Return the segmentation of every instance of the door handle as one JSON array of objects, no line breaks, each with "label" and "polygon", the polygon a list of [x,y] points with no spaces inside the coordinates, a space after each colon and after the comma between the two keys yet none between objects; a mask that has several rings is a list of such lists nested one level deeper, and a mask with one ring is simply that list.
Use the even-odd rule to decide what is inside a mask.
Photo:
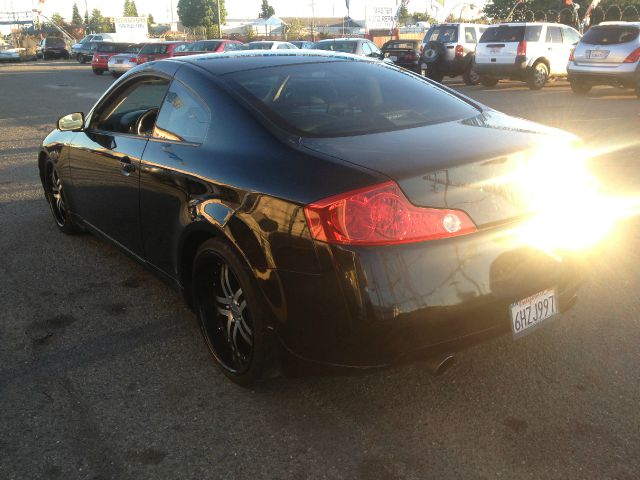
[{"label": "door handle", "polygon": [[119,159],[119,160],[121,167],[121,169],[124,175],[128,175],[134,172],[135,172],[136,167],[135,166],[131,161],[131,159],[127,156],[125,156]]}]

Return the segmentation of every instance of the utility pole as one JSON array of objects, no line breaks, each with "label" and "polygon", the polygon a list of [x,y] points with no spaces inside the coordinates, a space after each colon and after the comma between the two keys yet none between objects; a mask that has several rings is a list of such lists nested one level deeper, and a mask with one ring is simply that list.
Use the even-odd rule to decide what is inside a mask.
[{"label": "utility pole", "polygon": [[221,38],[222,38],[221,27],[220,8],[220,0],[216,0],[217,12],[218,33],[218,37]]}]

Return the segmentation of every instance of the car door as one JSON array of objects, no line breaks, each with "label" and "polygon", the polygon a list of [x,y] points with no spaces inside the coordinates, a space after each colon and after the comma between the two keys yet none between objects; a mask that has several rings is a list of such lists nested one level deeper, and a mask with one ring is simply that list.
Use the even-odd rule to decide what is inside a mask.
[{"label": "car door", "polygon": [[93,227],[138,256],[143,256],[139,214],[139,192],[140,162],[148,140],[143,130],[137,131],[137,122],[147,113],[145,124],[153,126],[153,118],[161,104],[169,84],[169,80],[157,76],[147,75],[135,77],[119,86],[97,105],[87,121],[87,128],[77,134],[70,155],[71,174],[74,192],[74,205],[79,215]]},{"label": "car door", "polygon": [[[208,197],[207,186],[196,177],[182,172],[189,171],[206,170],[208,163],[218,160],[212,152],[207,151],[204,145],[211,121],[211,111],[208,105],[189,85],[196,85],[203,80],[189,69],[181,69],[169,88],[163,103],[150,139],[142,157],[140,201],[142,230],[146,258],[149,263],[174,278],[177,272],[173,270],[175,263],[175,253],[178,248],[179,234],[190,218],[193,198],[199,196]],[[209,83],[199,91],[211,88]]]},{"label": "car door", "polygon": [[550,63],[550,73],[553,75],[559,75],[566,74],[566,67],[569,55],[563,42],[561,30],[561,27],[557,26],[547,26],[547,30],[545,44],[548,52],[547,57]]}]

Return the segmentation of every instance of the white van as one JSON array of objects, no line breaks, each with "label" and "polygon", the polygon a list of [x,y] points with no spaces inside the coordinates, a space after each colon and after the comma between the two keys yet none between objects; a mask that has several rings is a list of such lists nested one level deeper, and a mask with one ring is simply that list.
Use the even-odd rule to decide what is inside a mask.
[{"label": "white van", "polygon": [[554,23],[503,23],[489,26],[478,42],[475,57],[475,70],[480,76],[481,83],[487,87],[495,86],[500,79],[506,78],[525,81],[530,89],[537,90],[542,88],[550,77],[567,77],[567,65],[571,52],[580,39],[580,34],[574,29],[566,25]]}]

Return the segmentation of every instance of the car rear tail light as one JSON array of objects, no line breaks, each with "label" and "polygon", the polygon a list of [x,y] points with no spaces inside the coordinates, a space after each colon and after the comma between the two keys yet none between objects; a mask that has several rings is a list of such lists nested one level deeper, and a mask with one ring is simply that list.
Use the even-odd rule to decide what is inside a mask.
[{"label": "car rear tail light", "polygon": [[639,47],[626,57],[623,63],[635,63],[639,61],[640,59],[640,47]]},{"label": "car rear tail light", "polygon": [[573,61],[575,60],[574,57],[574,50],[576,49],[571,49],[569,59],[569,61]]},{"label": "car rear tail light", "polygon": [[137,63],[137,59],[138,61],[137,57],[132,57],[128,60],[130,61],[128,62]]},{"label": "car rear tail light", "polygon": [[525,41],[521,41],[518,43],[517,50],[517,56],[526,56],[527,46],[527,42]]},{"label": "car rear tail light", "polygon": [[305,214],[311,235],[316,240],[335,244],[350,245],[387,245],[426,241],[468,234],[476,231],[475,225],[463,211],[418,207],[410,203],[396,183],[390,181],[385,183],[367,187],[331,197],[310,204],[305,207]]},{"label": "car rear tail light", "polygon": [[456,45],[455,50],[455,56],[458,57],[462,57],[464,54],[464,50],[462,45]]}]

